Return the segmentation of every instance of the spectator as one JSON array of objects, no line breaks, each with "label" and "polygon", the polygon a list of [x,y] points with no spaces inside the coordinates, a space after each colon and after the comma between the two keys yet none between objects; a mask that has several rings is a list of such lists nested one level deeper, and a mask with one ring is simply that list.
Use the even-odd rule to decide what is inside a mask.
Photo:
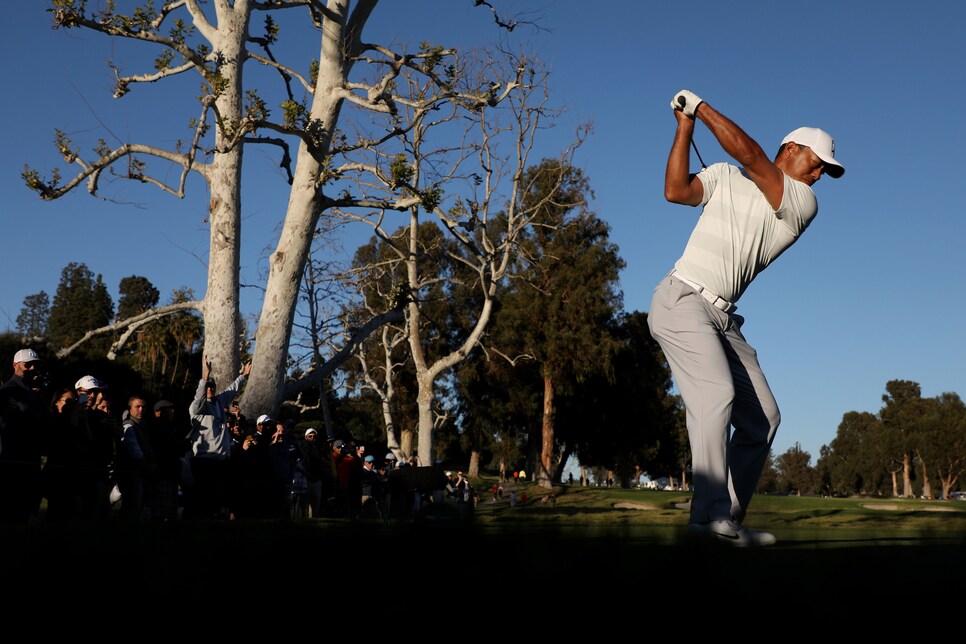
[{"label": "spectator", "polygon": [[49,418],[48,405],[44,400],[40,358],[33,349],[21,349],[13,356],[13,375],[0,388],[0,486],[0,523],[26,523],[38,514],[40,505],[41,462],[45,447],[45,429]]},{"label": "spectator", "polygon": [[267,518],[275,515],[272,508],[275,498],[275,475],[272,469],[270,448],[275,434],[275,421],[265,413],[257,418],[254,431],[248,432],[242,444],[242,451],[237,453],[237,481],[235,512],[237,516],[245,518]]},{"label": "spectator", "polygon": [[188,448],[187,430],[176,422],[176,406],[168,400],[159,400],[153,407],[154,420],[149,426],[149,438],[152,448],[156,465],[155,474],[147,496],[151,518],[157,520],[174,520],[178,518],[178,490],[182,473],[183,458]]},{"label": "spectator", "polygon": [[154,466],[153,457],[144,415],[146,404],[144,398],[132,395],[128,402],[128,407],[122,415],[121,430],[117,437],[117,482],[121,495],[121,504],[120,517],[134,521],[141,519],[145,506],[145,493],[153,478]]},{"label": "spectator", "polygon": [[336,483],[336,510],[340,516],[355,516],[359,503],[354,497],[354,483],[357,479],[355,470],[356,466],[356,461],[351,448],[345,441],[339,439],[333,442],[332,462]]},{"label": "spectator", "polygon": [[81,478],[90,441],[86,426],[80,425],[77,404],[77,396],[73,388],[61,387],[56,390],[51,401],[51,420],[48,439],[47,457],[42,473],[42,479],[44,494],[48,500],[46,518],[52,521],[76,520],[81,514],[81,494],[83,490]]},{"label": "spectator", "polygon": [[382,516],[382,503],[385,480],[375,467],[375,457],[370,454],[364,458],[363,467],[361,473],[361,516]]},{"label": "spectator", "polygon": [[472,488],[468,479],[464,475],[463,471],[458,471],[454,484],[456,500],[459,503],[466,503],[471,502]]},{"label": "spectator", "polygon": [[309,518],[318,518],[322,516],[322,501],[332,490],[328,480],[330,468],[327,457],[319,443],[319,434],[315,428],[310,428],[305,431],[302,451],[305,474],[307,482],[307,491],[302,500],[305,506],[304,515]]},{"label": "spectator", "polygon": [[276,430],[273,436],[269,449],[271,468],[271,488],[270,515],[275,518],[289,518],[292,512],[293,492],[293,483],[296,465],[301,460],[301,454],[297,444],[291,436],[291,422],[276,421],[275,426]]},{"label": "spectator", "polygon": [[111,508],[110,494],[114,484],[112,479],[115,462],[115,436],[120,430],[117,420],[112,414],[112,396],[106,389],[107,385],[89,376],[99,387],[91,389],[82,388],[84,377],[74,385],[79,397],[87,396],[87,405],[79,405],[80,422],[86,426],[91,438],[91,443],[87,455],[87,465],[84,478],[82,497],[82,516],[86,519],[106,519],[110,516]]},{"label": "spectator", "polygon": [[217,394],[217,385],[211,377],[211,364],[206,355],[204,359],[204,378],[200,381],[194,398],[189,408],[192,426],[189,438],[192,454],[190,461],[193,486],[186,500],[184,514],[185,518],[203,519],[225,517],[226,485],[229,472],[229,458],[231,451],[231,438],[227,423],[226,405],[235,398],[239,389],[251,370],[251,362],[245,364],[240,375],[225,389]]}]

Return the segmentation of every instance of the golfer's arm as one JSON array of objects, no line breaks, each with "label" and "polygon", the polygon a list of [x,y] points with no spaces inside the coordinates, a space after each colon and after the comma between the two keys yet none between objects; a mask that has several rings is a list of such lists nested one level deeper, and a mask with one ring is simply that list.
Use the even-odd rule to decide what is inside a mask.
[{"label": "golfer's arm", "polygon": [[667,163],[665,179],[665,197],[668,202],[694,206],[699,205],[703,197],[703,185],[697,177],[690,174],[690,145],[694,127],[694,120],[686,115],[676,113],[678,123],[674,139]]},{"label": "golfer's arm", "polygon": [[771,206],[776,210],[781,206],[784,187],[784,178],[781,170],[775,166],[759,145],[736,124],[716,110],[706,102],[702,102],[694,113],[710,130],[726,153],[745,169],[748,175],[760,189]]}]

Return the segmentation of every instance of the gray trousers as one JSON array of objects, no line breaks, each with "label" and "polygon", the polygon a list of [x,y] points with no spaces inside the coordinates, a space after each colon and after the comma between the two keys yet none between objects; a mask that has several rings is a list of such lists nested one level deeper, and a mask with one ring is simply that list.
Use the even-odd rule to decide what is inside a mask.
[{"label": "gray trousers", "polygon": [[743,520],[780,421],[778,407],[759,364],[756,351],[747,342],[739,330],[744,318],[720,310],[672,274],[664,278],[655,289],[648,318],[649,330],[663,350],[686,408],[687,425],[692,455],[693,489],[690,520],[693,524],[722,519]]}]

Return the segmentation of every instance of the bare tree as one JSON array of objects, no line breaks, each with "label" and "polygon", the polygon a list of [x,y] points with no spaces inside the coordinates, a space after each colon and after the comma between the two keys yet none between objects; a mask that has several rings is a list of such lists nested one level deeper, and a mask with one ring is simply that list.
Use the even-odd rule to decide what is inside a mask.
[{"label": "bare tree", "polygon": [[[509,80],[497,75],[479,79],[475,86],[456,76],[461,68],[456,51],[427,45],[414,54],[363,41],[363,31],[377,5],[377,0],[234,0],[169,0],[156,9],[151,1],[123,16],[111,1],[91,10],[83,0],[51,0],[55,28],[84,28],[118,39],[152,44],[160,51],[150,71],[127,74],[116,68],[115,97],[121,98],[139,85],[164,81],[186,74],[196,74],[203,87],[188,139],[170,149],[129,141],[112,148],[101,141],[90,156],[83,155],[63,132],[57,132],[56,143],[65,163],[78,169],[67,178],[55,167],[47,178],[28,166],[23,173],[24,181],[44,199],[56,199],[81,186],[97,196],[105,172],[151,185],[182,199],[191,173],[202,178],[209,192],[209,248],[207,289],[203,298],[191,304],[203,315],[205,327],[204,353],[216,357],[213,376],[226,382],[239,370],[242,322],[239,310],[239,280],[243,158],[246,147],[256,145],[276,148],[291,188],[278,243],[270,259],[262,309],[255,333],[254,366],[242,403],[242,411],[277,411],[286,395],[314,386],[335,367],[313,369],[299,382],[286,384],[288,353],[298,296],[314,231],[322,215],[336,208],[344,212],[360,208],[403,213],[430,204],[442,188],[397,181],[385,156],[369,164],[365,154],[397,142],[422,124],[427,115],[447,110],[466,113],[485,123],[486,114],[519,89],[523,70],[512,70]],[[274,50],[282,31],[268,11],[289,15],[298,12],[313,23],[320,39],[317,61],[279,62]],[[330,360],[344,360],[356,341],[399,313],[385,310],[357,328],[348,345]],[[251,63],[277,72],[278,88],[255,87],[243,73]],[[372,184],[392,188],[376,196],[359,187]],[[262,32],[253,34],[255,17],[264,16]],[[107,330],[116,331],[137,322],[120,321]],[[367,74],[354,74],[357,64],[367,69]],[[170,166],[176,169],[174,181],[168,181]],[[505,29],[512,23],[497,19]]]},{"label": "bare tree", "polygon": [[[438,378],[461,362],[478,346],[491,318],[496,299],[521,265],[522,237],[556,193],[551,188],[543,200],[524,199],[534,178],[526,173],[540,129],[554,120],[555,112],[548,107],[547,74],[535,61],[505,53],[487,56],[474,71],[469,60],[451,71],[453,77],[478,88],[485,78],[515,76],[513,84],[491,87],[490,94],[501,92],[502,100],[497,109],[457,110],[423,110],[422,106],[400,108],[411,126],[403,136],[404,148],[382,162],[389,164],[390,174],[380,177],[381,185],[367,184],[368,190],[392,190],[404,185],[404,191],[416,197],[406,208],[410,219],[402,234],[388,230],[388,223],[394,221],[383,207],[367,213],[340,211],[344,217],[369,222],[378,238],[395,253],[396,260],[404,269],[406,332],[417,382],[418,434],[417,454],[422,465],[433,463],[433,432],[439,421],[436,411]],[[463,311],[470,321],[459,338],[449,343],[434,342],[433,321],[426,318],[427,291],[442,283],[448,283],[448,297],[458,289],[475,294],[460,303],[474,311]],[[556,167],[567,168],[582,139],[580,132],[571,146],[562,153]],[[430,221],[446,238],[431,242],[424,234]],[[415,77],[405,76],[413,94],[421,95],[426,89]],[[424,260],[436,251],[448,268]],[[460,145],[453,148],[451,132],[461,127]],[[559,185],[567,180],[562,169],[554,179]],[[373,158],[388,154],[384,148],[371,151]]]}]

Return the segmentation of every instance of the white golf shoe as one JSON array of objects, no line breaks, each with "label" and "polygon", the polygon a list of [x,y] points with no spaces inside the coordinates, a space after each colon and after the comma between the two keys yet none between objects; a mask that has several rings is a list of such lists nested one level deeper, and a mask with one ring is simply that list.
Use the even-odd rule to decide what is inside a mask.
[{"label": "white golf shoe", "polygon": [[768,532],[749,530],[745,528],[738,522],[731,520],[714,520],[704,523],[692,523],[688,525],[688,535],[693,538],[723,543],[737,547],[762,547],[772,545],[777,542],[775,536]]}]

